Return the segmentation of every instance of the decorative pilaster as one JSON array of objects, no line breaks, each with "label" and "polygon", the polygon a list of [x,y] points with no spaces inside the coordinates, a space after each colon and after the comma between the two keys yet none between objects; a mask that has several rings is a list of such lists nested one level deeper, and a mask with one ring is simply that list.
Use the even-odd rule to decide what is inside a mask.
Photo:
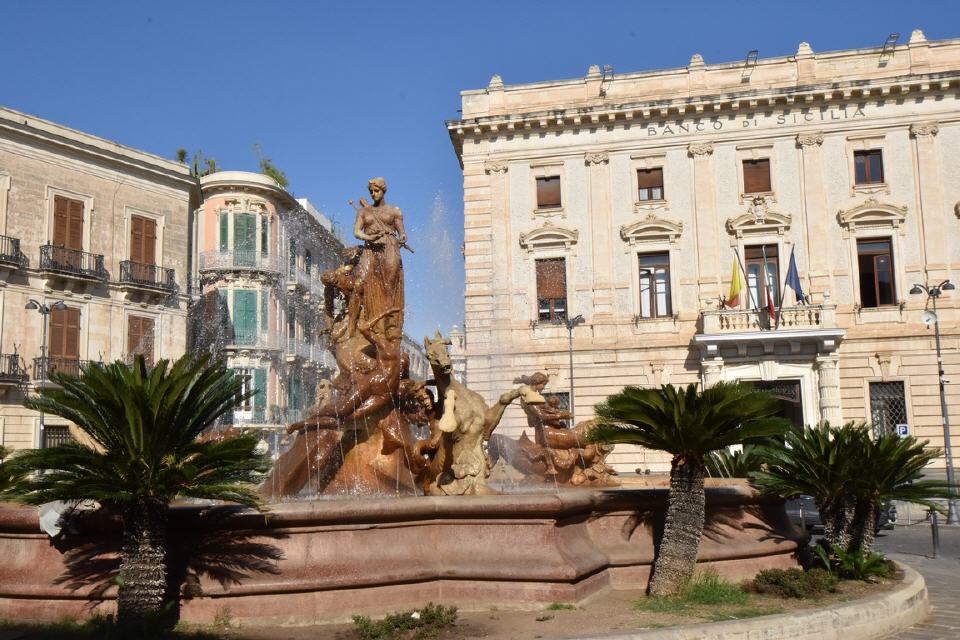
[{"label": "decorative pilaster", "polygon": [[[593,323],[603,325],[605,319],[609,320],[613,318],[614,303],[613,268],[612,258],[614,254],[613,239],[613,219],[610,195],[611,187],[609,156],[607,152],[589,152],[584,155],[584,161],[587,168],[588,202],[587,216],[591,237],[593,300]],[[598,337],[604,333],[605,329],[595,329],[594,335]]]},{"label": "decorative pilaster", "polygon": [[842,424],[842,418],[840,396],[839,355],[819,355],[815,361],[815,367],[817,372],[820,412],[820,421],[827,421],[834,425]]},{"label": "decorative pilaster", "polygon": [[[830,243],[816,243],[814,239],[829,237],[833,224],[828,213],[828,201],[824,176],[821,149],[824,138],[823,132],[810,132],[797,135],[796,142],[801,151],[801,159],[803,170],[803,182],[801,186],[803,191],[804,213],[803,227],[806,235],[805,239],[810,291],[820,291],[833,290],[831,271],[831,258]],[[815,243],[817,251],[811,250]]]},{"label": "decorative pilaster", "polygon": [[947,277],[947,265],[949,258],[948,240],[952,227],[944,202],[943,185],[939,156],[937,151],[935,138],[939,131],[938,122],[922,122],[910,125],[910,134],[913,139],[916,158],[920,198],[918,212],[920,220],[925,252],[925,263],[928,278],[935,280]]},{"label": "decorative pilaster", "polygon": [[703,388],[707,388],[711,387],[722,380],[723,366],[723,360],[720,356],[712,359],[702,361]]},{"label": "decorative pilaster", "polygon": [[511,221],[509,201],[509,191],[507,181],[508,165],[505,161],[487,160],[484,164],[484,170],[490,181],[490,204],[492,251],[492,263],[493,331],[495,332],[501,327],[508,327],[511,317],[511,298],[510,294],[514,243],[511,238]]},{"label": "decorative pilaster", "polygon": [[713,170],[711,159],[714,149],[711,142],[693,143],[688,145],[688,155],[693,159],[694,191],[693,195],[696,226],[698,289],[699,305],[701,309],[708,308],[720,295],[720,283],[721,271],[719,247],[720,239],[715,231],[717,219]]}]

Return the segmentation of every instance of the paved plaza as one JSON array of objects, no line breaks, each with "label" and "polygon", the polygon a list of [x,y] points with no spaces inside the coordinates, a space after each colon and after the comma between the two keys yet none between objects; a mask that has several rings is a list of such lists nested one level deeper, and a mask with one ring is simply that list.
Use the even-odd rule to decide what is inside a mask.
[{"label": "paved plaza", "polygon": [[931,527],[925,523],[904,526],[897,526],[895,530],[886,532],[877,541],[877,549],[893,559],[908,564],[923,575],[927,583],[932,612],[927,621],[895,636],[903,640],[955,640],[960,638],[960,526],[940,526],[940,547],[938,557],[932,558]]}]

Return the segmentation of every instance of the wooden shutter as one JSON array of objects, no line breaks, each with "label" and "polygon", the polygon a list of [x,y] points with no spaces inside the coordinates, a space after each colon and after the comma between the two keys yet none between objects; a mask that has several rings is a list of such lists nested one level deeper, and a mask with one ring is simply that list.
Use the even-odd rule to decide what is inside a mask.
[{"label": "wooden shutter", "polygon": [[140,263],[144,262],[143,256],[144,242],[144,225],[145,219],[139,216],[131,216],[131,223],[130,252],[130,260]]},{"label": "wooden shutter", "polygon": [[143,221],[143,236],[142,263],[149,265],[156,265],[156,252],[157,236],[156,221],[144,218]]},{"label": "wooden shutter", "polygon": [[744,193],[765,193],[771,191],[770,168],[770,163],[769,159],[761,159],[757,160],[743,160]]},{"label": "wooden shutter", "polygon": [[234,306],[233,313],[234,331],[237,336],[241,336],[249,340],[253,340],[257,332],[257,292],[253,290],[234,290]]},{"label": "wooden shutter", "polygon": [[251,252],[255,250],[256,234],[256,216],[246,213],[236,213],[234,216],[234,247],[235,251],[247,251]]},{"label": "wooden shutter", "polygon": [[128,335],[127,352],[129,356],[138,353],[138,349],[140,346],[143,335],[142,332],[141,318],[137,316],[128,316]]},{"label": "wooden shutter", "polygon": [[254,380],[253,380],[255,395],[253,399],[255,408],[264,409],[266,408],[267,400],[267,370],[262,368],[254,369]]},{"label": "wooden shutter", "polygon": [[66,246],[69,223],[69,199],[59,196],[54,196],[54,221],[53,238],[52,243],[56,246]]},{"label": "wooden shutter", "polygon": [[50,335],[48,353],[51,358],[79,359],[80,313],[80,309],[66,308],[68,309],[52,309],[50,316]]},{"label": "wooden shutter", "polygon": [[84,207],[82,202],[77,200],[69,200],[69,224],[66,247],[72,249],[79,250],[83,250],[83,235]]},{"label": "wooden shutter", "polygon": [[566,285],[565,262],[565,258],[559,258],[555,259],[542,259],[536,261],[536,271],[537,293],[537,298],[548,298],[553,299],[566,298]]},{"label": "wooden shutter", "polygon": [[663,175],[662,168],[653,168],[655,169],[643,170],[644,169],[638,170],[638,188],[662,188],[663,184]]}]

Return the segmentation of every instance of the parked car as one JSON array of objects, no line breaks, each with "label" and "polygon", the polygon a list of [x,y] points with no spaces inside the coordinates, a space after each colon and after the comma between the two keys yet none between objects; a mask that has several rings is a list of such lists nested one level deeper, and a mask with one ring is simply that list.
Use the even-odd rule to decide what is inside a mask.
[{"label": "parked car", "polygon": [[[786,511],[788,516],[793,524],[812,533],[819,533],[823,531],[821,518],[814,499],[810,496],[803,495],[797,498],[786,501]],[[875,528],[876,532],[893,529],[897,518],[896,506],[892,503],[887,503],[879,511]]]}]

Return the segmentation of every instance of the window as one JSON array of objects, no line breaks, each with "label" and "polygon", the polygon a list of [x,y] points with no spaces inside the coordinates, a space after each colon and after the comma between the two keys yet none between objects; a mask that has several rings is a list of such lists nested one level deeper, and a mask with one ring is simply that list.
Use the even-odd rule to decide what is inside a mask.
[{"label": "window", "polygon": [[256,230],[257,216],[249,213],[234,213],[234,240],[235,264],[241,265],[252,266],[256,257]]},{"label": "window", "polygon": [[306,249],[304,256],[304,269],[305,273],[309,276],[312,271],[312,256],[310,251]]},{"label": "window", "polygon": [[229,215],[226,211],[219,213],[219,248],[220,252],[224,252],[228,251],[228,235]]},{"label": "window", "polygon": [[58,309],[53,307],[49,316],[49,332],[48,349],[49,365],[47,369],[47,374],[58,372],[73,375],[79,375],[80,310],[75,308]]},{"label": "window", "polygon": [[260,291],[261,312],[261,316],[260,320],[262,331],[266,332],[269,331],[269,289],[264,289]]},{"label": "window", "polygon": [[865,308],[873,308],[881,306],[896,304],[896,300],[891,245],[890,240],[884,239],[857,240],[860,293],[861,306]]},{"label": "window", "polygon": [[157,226],[155,220],[135,215],[131,217],[130,261],[146,265],[154,265],[156,261]]},{"label": "window", "polygon": [[768,303],[768,294],[774,305],[779,304],[779,279],[778,246],[774,245],[745,246],[745,262],[750,298],[747,302],[749,306],[756,306],[760,308],[766,308]]},{"label": "window", "polygon": [[640,169],[637,171],[638,183],[638,201],[658,201],[664,199],[663,176],[663,168],[654,168],[652,169]]},{"label": "window", "polygon": [[257,290],[252,290],[234,289],[233,319],[234,337],[236,344],[255,344],[257,337]]},{"label": "window", "polygon": [[567,315],[565,258],[536,259],[536,280],[538,304],[538,322],[565,322]]},{"label": "window", "polygon": [[646,318],[665,317],[671,315],[670,275],[669,255],[666,251],[661,253],[639,254],[639,273],[641,317]]},{"label": "window", "polygon": [[144,317],[132,315],[128,317],[128,334],[127,351],[128,355],[132,356],[136,354],[140,354],[144,356],[147,365],[152,365],[154,356],[154,318]]},{"label": "window", "polygon": [[[235,370],[235,375],[239,377],[242,381],[241,396],[248,396],[250,392],[255,390],[254,369],[239,368]],[[235,407],[234,412],[235,419],[251,419],[254,400],[254,397],[245,397],[243,401]]]},{"label": "window", "polygon": [[560,176],[536,177],[536,185],[537,209],[561,208],[561,197]]},{"label": "window", "polygon": [[264,257],[269,255],[269,240],[270,218],[266,215],[260,216],[261,226],[261,253]]},{"label": "window", "polygon": [[878,149],[873,150],[855,151],[854,156],[855,180],[855,184],[872,184],[884,182],[882,157],[882,151]]},{"label": "window", "polygon": [[742,164],[743,168],[744,194],[763,193],[767,193],[771,192],[770,159],[758,159],[756,160],[744,160]]},{"label": "window", "polygon": [[897,424],[907,424],[907,415],[903,381],[892,381],[890,382],[869,382],[871,421],[876,436],[897,433]]},{"label": "window", "polygon": [[291,239],[289,246],[289,275],[294,277],[296,268],[297,260],[297,255],[296,251],[297,249],[295,240]]},{"label": "window", "polygon": [[54,195],[54,223],[52,245],[75,250],[83,250],[84,205],[82,201]]},{"label": "window", "polygon": [[70,434],[68,425],[52,425],[46,424],[43,429],[42,436],[41,448],[48,448],[60,446],[74,441],[74,439]]}]

